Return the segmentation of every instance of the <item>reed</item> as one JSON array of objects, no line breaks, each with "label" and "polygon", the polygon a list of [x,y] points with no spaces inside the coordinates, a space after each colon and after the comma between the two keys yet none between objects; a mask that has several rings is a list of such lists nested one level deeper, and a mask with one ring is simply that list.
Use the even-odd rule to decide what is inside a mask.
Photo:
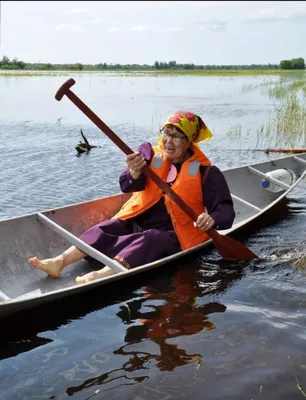
[{"label": "reed", "polygon": [[287,93],[299,92],[302,88],[305,94],[306,88],[306,79],[300,79],[302,80],[298,80],[291,82],[286,82],[286,81],[281,83],[279,82],[273,87],[268,89],[268,93],[270,97],[273,97],[277,99],[286,97]]},{"label": "reed", "polygon": [[[274,107],[266,123],[256,130],[257,142],[255,148],[256,149],[260,146],[271,148],[285,147],[283,148],[305,147],[306,139],[306,103],[305,99],[306,91],[306,80],[305,71],[295,71],[281,77],[277,81],[271,79],[260,84],[256,85],[246,84],[242,86],[242,93],[250,92],[260,88],[261,94],[268,95],[271,99],[275,99]],[[236,124],[228,130],[227,135],[236,138],[242,138],[242,136],[249,135],[250,131],[244,132],[243,128],[240,124]]]},{"label": "reed", "polygon": [[241,138],[242,134],[242,126],[243,125],[237,124],[233,126],[232,126],[228,132],[227,131],[227,136],[234,138]]},{"label": "reed", "polygon": [[306,394],[302,387],[301,386],[299,382],[297,376],[296,378],[296,382],[298,390],[300,391],[304,398],[306,398]]},{"label": "reed", "polygon": [[274,148],[282,147],[286,148],[303,147],[306,140],[306,106],[304,101],[301,101],[296,93],[286,92],[280,103],[276,105],[267,123],[260,128],[257,132],[257,144],[261,143],[261,145],[271,148],[276,147]]},{"label": "reed", "polygon": [[129,305],[127,303],[123,303],[123,306],[126,307],[128,315],[127,318],[127,322],[130,323],[131,321],[131,311]]}]

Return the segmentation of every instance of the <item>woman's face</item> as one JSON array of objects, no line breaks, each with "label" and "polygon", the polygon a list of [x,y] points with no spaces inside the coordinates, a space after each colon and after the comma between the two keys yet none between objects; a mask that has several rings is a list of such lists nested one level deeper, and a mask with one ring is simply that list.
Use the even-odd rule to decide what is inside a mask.
[{"label": "woman's face", "polygon": [[186,135],[178,130],[175,126],[171,125],[166,125],[162,131],[162,142],[164,149],[165,154],[172,163],[185,161],[187,153],[189,147],[189,143]]}]

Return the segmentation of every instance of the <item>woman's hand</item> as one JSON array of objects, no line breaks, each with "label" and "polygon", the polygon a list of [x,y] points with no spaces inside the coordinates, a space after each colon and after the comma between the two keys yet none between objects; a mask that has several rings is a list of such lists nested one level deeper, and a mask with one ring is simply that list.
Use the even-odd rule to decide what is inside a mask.
[{"label": "woman's hand", "polygon": [[126,162],[130,171],[131,176],[136,180],[137,179],[140,177],[142,170],[147,164],[146,162],[141,156],[139,152],[138,152],[131,154],[127,155],[126,160]]},{"label": "woman's hand", "polygon": [[206,231],[213,227],[215,223],[214,219],[210,217],[210,215],[206,213],[203,213],[199,215],[196,222],[194,222],[194,226],[198,228],[203,231]]}]

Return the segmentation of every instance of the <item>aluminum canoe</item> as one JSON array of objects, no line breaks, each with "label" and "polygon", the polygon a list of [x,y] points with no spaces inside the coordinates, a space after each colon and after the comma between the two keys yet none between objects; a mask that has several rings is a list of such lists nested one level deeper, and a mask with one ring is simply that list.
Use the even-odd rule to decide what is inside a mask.
[{"label": "aluminum canoe", "polygon": [[[153,269],[193,252],[203,252],[211,250],[212,240],[176,254],[130,270],[125,270],[120,264],[86,245],[78,239],[82,232],[102,220],[111,218],[132,194],[118,194],[107,197],[35,213],[0,221],[0,318],[18,312],[83,292],[85,292],[102,285]],[[218,233],[228,235],[247,226],[260,216],[270,210],[286,196],[293,188],[299,184],[306,174],[306,153],[296,155],[291,155],[222,171],[228,184],[233,199],[236,215],[232,228]],[[45,273],[34,268],[27,261],[29,257],[36,255],[40,258],[48,258],[56,255],[68,248],[72,243],[98,261],[99,268],[103,264],[111,266],[116,272],[114,275],[81,285],[75,284],[75,277],[93,270],[91,263],[85,260],[81,260],[66,268],[59,279],[48,278]],[[266,174],[277,169],[284,169],[293,171],[296,177],[291,185],[270,179],[271,183],[277,184],[280,190],[276,192],[269,191],[261,186]]]}]

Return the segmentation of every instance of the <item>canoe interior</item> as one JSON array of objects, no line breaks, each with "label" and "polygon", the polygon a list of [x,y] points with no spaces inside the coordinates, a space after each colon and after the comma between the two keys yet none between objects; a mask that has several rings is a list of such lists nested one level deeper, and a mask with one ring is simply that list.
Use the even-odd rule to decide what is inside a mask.
[{"label": "canoe interior", "polygon": [[[37,299],[43,294],[50,293],[50,299],[57,296],[51,296],[52,292],[61,290],[57,297],[64,296],[65,289],[70,288],[78,291],[87,289],[92,284],[82,285],[82,289],[76,287],[75,280],[76,276],[93,269],[93,265],[86,260],[82,260],[72,265],[64,270],[60,279],[50,279],[42,272],[30,266],[27,261],[29,257],[36,255],[40,258],[48,258],[58,254],[70,246],[67,240],[44,225],[38,220],[36,214],[31,214],[24,216],[10,219],[0,222],[0,233],[2,239],[0,243],[0,291],[12,299],[22,296],[18,302],[18,307],[8,307],[10,302],[0,304],[0,317],[9,309],[20,309],[22,301],[29,306],[28,299]],[[227,233],[232,231],[255,218],[280,199],[286,195],[287,191],[283,190],[277,193],[268,192],[260,186],[263,179],[249,172],[248,165],[223,171],[232,194],[259,208],[262,212],[244,205],[234,200],[236,216],[233,227]],[[42,212],[50,219],[78,237],[83,231],[97,223],[114,215],[132,194],[119,194],[105,198],[63,207]],[[281,158],[267,161],[262,163],[252,164],[253,167],[264,173],[281,168],[287,168],[293,170],[299,179],[306,169],[306,165],[295,160],[293,156],[288,156]],[[306,153],[297,156],[306,161]],[[106,279],[119,279],[117,275]],[[48,296],[43,296],[45,302],[48,301]],[[3,299],[0,294],[0,303]],[[160,263],[156,262],[153,266]]]},{"label": "canoe interior", "polygon": [[[232,195],[234,195],[262,209],[268,206],[279,198],[283,196],[284,191],[273,193],[262,188],[262,178],[249,172],[248,166],[230,169],[222,172],[227,180]],[[298,179],[306,169],[306,165],[297,162],[294,158],[289,156],[260,163],[252,164],[252,167],[264,173],[266,173],[278,169],[285,168],[294,171]],[[250,217],[257,214],[256,210],[252,210],[236,202],[238,201],[233,200],[236,214],[236,218],[234,224],[240,223]],[[297,157],[306,161],[306,153],[301,154]]]},{"label": "canoe interior", "polygon": [[[43,293],[74,285],[76,276],[89,268],[89,262],[82,260],[74,264],[72,268],[68,268],[63,271],[61,279],[50,279],[42,272],[35,269],[28,264],[28,258],[36,255],[40,258],[47,258],[55,256],[71,246],[68,241],[44,225],[37,218],[35,214],[25,216],[0,222],[0,232],[2,239],[0,246],[0,271],[1,291],[11,298],[39,289]],[[100,221],[109,218],[117,212],[125,201],[129,198],[130,194],[121,194],[101,199],[82,203],[43,212],[51,219],[78,237],[82,232]]]}]

